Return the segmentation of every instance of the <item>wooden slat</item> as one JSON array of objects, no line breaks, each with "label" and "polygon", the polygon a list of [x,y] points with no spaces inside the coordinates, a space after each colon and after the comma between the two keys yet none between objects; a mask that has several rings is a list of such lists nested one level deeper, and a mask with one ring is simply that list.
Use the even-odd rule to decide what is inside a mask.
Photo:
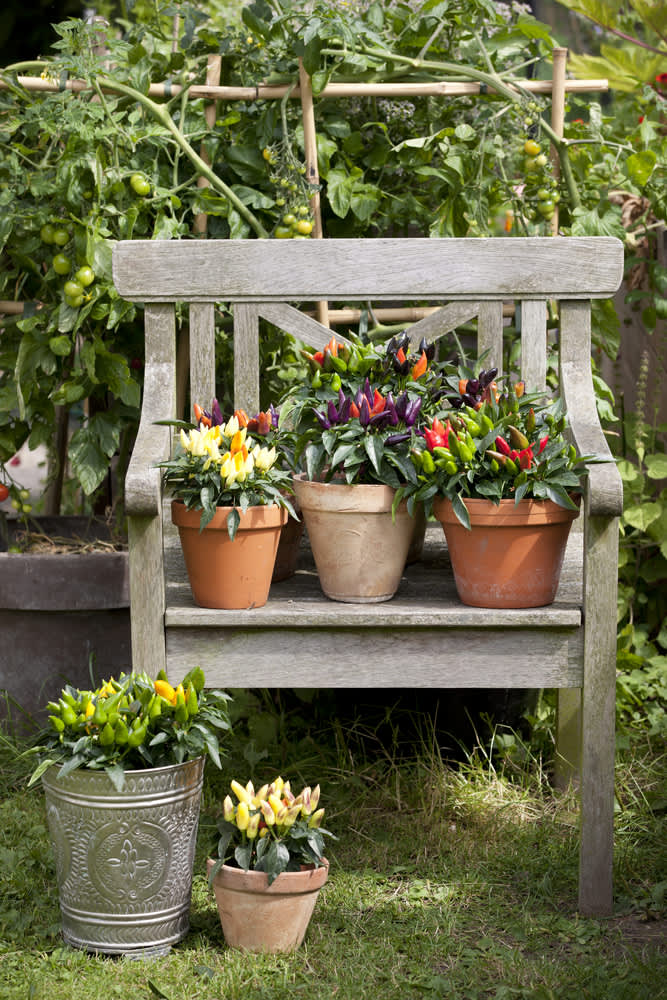
[{"label": "wooden slat", "polygon": [[113,275],[118,292],[127,299],[142,301],[171,301],[178,299],[213,301],[317,299],[372,300],[435,298],[481,300],[504,298],[566,297],[571,299],[609,296],[619,287],[623,270],[623,245],[616,238],[530,238],[483,239],[384,239],[277,241],[272,240],[120,241],[113,250]]},{"label": "wooden slat", "polygon": [[[174,680],[205,659],[208,684],[230,687],[456,687],[516,687],[520,688],[581,686],[582,674],[571,645],[577,643],[577,632],[539,629],[517,630],[416,629],[409,633],[399,629],[359,629],[341,619],[335,630],[289,627],[247,631],[241,628],[216,629],[192,627],[167,630],[168,676]],[[404,655],[396,655],[404,642],[408,644]]]},{"label": "wooden slat", "polygon": [[191,303],[190,308],[190,361],[191,405],[196,402],[208,409],[215,395],[215,346],[214,305],[210,303]]},{"label": "wooden slat", "polygon": [[526,384],[527,392],[543,392],[546,387],[546,325],[547,317],[546,300],[524,300],[520,305],[521,329],[521,375]]},{"label": "wooden slat", "polygon": [[[271,303],[260,303],[257,308],[260,315],[281,329],[300,339],[306,344],[317,349],[323,349],[332,337],[332,331],[327,327],[284,302],[273,302]],[[336,340],[340,343],[349,343],[346,337],[336,333]]]},{"label": "wooden slat", "polygon": [[499,374],[503,369],[503,313],[501,300],[492,302],[481,302],[479,307],[477,348],[478,356],[486,355],[484,364],[486,368],[497,367]]},{"label": "wooden slat", "polygon": [[260,406],[259,371],[259,329],[257,309],[253,306],[239,303],[234,306],[234,409],[245,409],[250,416],[259,412]]},{"label": "wooden slat", "polygon": [[154,678],[160,670],[166,669],[166,653],[164,623],[165,595],[164,565],[162,559],[162,521],[160,517],[129,517],[128,522],[128,534],[130,574],[131,630],[132,658],[133,669],[146,672]]},{"label": "wooden slat", "polygon": [[480,306],[479,302],[455,302],[446,305],[415,323],[409,330],[411,348],[416,348],[422,338],[431,341],[441,338],[462,325],[469,322],[477,316]]}]

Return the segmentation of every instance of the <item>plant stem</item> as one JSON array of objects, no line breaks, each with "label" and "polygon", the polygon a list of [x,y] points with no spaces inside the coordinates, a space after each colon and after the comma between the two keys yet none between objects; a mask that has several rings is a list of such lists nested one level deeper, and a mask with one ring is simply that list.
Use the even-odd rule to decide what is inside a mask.
[{"label": "plant stem", "polygon": [[260,222],[231,189],[211,168],[192,147],[179,129],[166,109],[138,90],[110,78],[99,77],[98,82],[101,87],[108,87],[142,104],[171,134],[179,147],[196,168],[197,172],[208,179],[212,187],[223,195],[250,226],[259,238],[268,238],[268,234]]},{"label": "plant stem", "polygon": [[[361,51],[372,57],[402,63],[417,69],[428,69],[436,71],[459,74],[474,80],[491,88],[514,103],[519,103],[529,95],[521,91],[521,85],[519,81],[508,83],[494,72],[486,72],[470,66],[455,64],[445,61],[430,61],[399,55],[387,50],[365,45],[361,43],[359,47]],[[541,128],[550,139],[558,153],[563,177],[567,188],[572,207],[577,208],[581,206],[581,200],[567,152],[568,142],[556,133],[545,119],[539,116]],[[340,55],[340,51],[332,50],[331,54]]]}]

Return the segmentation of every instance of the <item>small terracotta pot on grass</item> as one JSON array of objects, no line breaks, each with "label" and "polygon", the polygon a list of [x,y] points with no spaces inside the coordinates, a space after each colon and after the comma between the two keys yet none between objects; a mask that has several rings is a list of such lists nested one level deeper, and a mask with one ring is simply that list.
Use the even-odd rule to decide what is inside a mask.
[{"label": "small terracotta pot on grass", "polygon": [[[328,861],[321,867],[303,867],[301,871],[281,873],[269,886],[267,874],[224,865],[217,872],[212,882],[225,941],[230,947],[252,952],[279,953],[292,952],[302,943],[320,891],[328,877]],[[215,862],[208,858],[207,869],[209,874]]]}]

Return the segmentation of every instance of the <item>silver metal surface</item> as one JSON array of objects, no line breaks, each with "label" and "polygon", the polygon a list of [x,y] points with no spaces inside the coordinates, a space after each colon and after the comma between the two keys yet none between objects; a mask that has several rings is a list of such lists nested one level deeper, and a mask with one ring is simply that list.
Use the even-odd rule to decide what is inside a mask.
[{"label": "silver metal surface", "polygon": [[126,772],[125,785],[120,794],[104,772],[81,769],[59,780],[57,767],[52,767],[41,777],[46,796],[47,816],[55,856],[64,941],[75,947],[108,954],[163,955],[188,932],[192,874],[205,758],[178,765]]}]

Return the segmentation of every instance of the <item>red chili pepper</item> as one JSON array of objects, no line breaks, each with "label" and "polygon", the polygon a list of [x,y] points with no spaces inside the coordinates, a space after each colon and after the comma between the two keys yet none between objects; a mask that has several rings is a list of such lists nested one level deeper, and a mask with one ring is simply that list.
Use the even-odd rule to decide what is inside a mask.
[{"label": "red chili pepper", "polygon": [[519,452],[519,466],[522,470],[531,468],[534,458],[532,447],[527,447]]},{"label": "red chili pepper", "polygon": [[509,445],[502,437],[498,436],[495,440],[496,447],[498,451],[506,456],[511,456],[511,449]]},{"label": "red chili pepper", "polygon": [[358,418],[360,414],[359,408],[354,401],[351,401],[350,406],[350,417],[354,418]]},{"label": "red chili pepper", "polygon": [[432,427],[424,429],[424,434],[429,451],[433,451],[434,447],[448,447],[449,439],[449,432],[451,428],[448,421],[445,428],[436,417],[432,423]]},{"label": "red chili pepper", "polygon": [[381,395],[377,388],[374,392],[373,400],[373,404],[371,408],[371,416],[375,415],[384,411],[386,404],[385,398]]},{"label": "red chili pepper", "polygon": [[272,422],[271,413],[262,411],[258,415],[258,422],[257,433],[264,435],[268,434],[272,428]]},{"label": "red chili pepper", "polygon": [[402,364],[406,361],[406,356],[404,352],[402,347],[401,346],[396,353],[396,357],[398,361]]},{"label": "red chili pepper", "polygon": [[549,435],[545,435],[539,442],[539,449],[538,454],[541,454],[546,447],[549,440]]},{"label": "red chili pepper", "polygon": [[321,351],[317,351],[312,357],[315,362],[320,366],[322,366],[324,359],[324,353]]}]

